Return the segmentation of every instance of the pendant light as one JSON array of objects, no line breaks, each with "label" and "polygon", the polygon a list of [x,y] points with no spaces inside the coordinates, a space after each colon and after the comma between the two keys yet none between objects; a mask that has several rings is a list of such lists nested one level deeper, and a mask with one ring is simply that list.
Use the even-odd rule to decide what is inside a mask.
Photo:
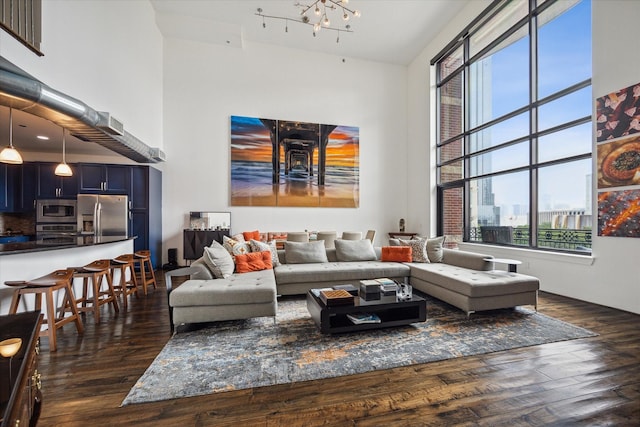
[{"label": "pendant light", "polygon": [[22,158],[18,151],[13,147],[13,138],[12,115],[12,107],[9,110],[9,146],[5,147],[0,153],[0,162],[4,163],[13,164],[22,164],[23,162]]},{"label": "pendant light", "polygon": [[63,127],[62,146],[63,150],[62,151],[62,163],[58,164],[55,170],[55,175],[65,177],[71,176],[74,174],[73,173],[70,167],[66,164],[65,157],[65,130]]}]

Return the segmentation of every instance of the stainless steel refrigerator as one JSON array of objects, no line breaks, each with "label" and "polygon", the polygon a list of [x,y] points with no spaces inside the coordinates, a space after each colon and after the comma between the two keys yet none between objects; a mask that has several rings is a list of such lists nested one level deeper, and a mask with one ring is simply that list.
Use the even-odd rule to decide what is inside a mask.
[{"label": "stainless steel refrigerator", "polygon": [[78,231],[80,234],[100,236],[128,236],[128,225],[129,215],[128,196],[124,195],[103,195],[79,194],[77,197],[77,215]]}]

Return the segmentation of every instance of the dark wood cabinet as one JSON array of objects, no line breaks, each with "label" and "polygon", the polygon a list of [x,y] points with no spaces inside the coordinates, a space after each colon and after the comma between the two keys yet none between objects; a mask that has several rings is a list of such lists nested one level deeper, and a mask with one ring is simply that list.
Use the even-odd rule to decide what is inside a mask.
[{"label": "dark wood cabinet", "polygon": [[112,165],[90,164],[78,164],[77,167],[79,171],[79,192],[83,193],[102,194],[129,194],[130,188],[130,166],[126,165]]},{"label": "dark wood cabinet", "polygon": [[2,427],[27,426],[35,426],[38,420],[42,403],[41,384],[41,377],[38,371],[37,356],[39,351],[38,340],[42,318],[41,312],[27,312],[11,315],[0,316],[0,341],[19,337],[22,341],[21,345],[13,357],[0,357],[0,421]]},{"label": "dark wood cabinet", "polygon": [[183,231],[183,258],[186,260],[195,260],[201,257],[204,251],[204,247],[209,246],[214,240],[222,244],[223,242],[223,236],[231,237],[229,230],[194,230],[188,229]]}]

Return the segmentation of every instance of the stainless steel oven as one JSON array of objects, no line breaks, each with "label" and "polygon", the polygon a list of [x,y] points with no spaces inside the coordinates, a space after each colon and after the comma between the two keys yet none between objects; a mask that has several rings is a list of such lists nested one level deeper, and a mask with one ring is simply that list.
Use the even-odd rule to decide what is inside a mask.
[{"label": "stainless steel oven", "polygon": [[36,236],[38,244],[50,244],[54,245],[61,244],[75,244],[78,236],[76,228],[76,224],[36,224]]},{"label": "stainless steel oven", "polygon": [[55,199],[42,199],[37,201],[37,208],[36,223],[71,223],[76,224],[77,220],[77,204],[76,200]]}]

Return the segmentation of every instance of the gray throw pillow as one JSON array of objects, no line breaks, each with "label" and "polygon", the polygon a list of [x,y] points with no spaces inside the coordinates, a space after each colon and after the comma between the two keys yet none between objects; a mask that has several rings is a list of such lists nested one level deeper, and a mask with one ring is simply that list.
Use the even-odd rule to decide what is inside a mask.
[{"label": "gray throw pillow", "polygon": [[216,241],[213,241],[210,247],[205,247],[203,255],[204,262],[216,278],[226,278],[232,275],[235,268],[235,264],[233,259],[229,252],[220,244]]},{"label": "gray throw pillow", "polygon": [[367,261],[376,260],[377,258],[374,248],[370,240],[366,239],[360,240],[349,240],[337,239],[335,242],[335,248],[338,261],[344,262],[355,261]]},{"label": "gray throw pillow", "polygon": [[324,241],[304,242],[293,242],[285,241],[285,259],[288,264],[315,263],[324,263],[328,262]]},{"label": "gray throw pillow", "polygon": [[443,259],[443,244],[446,236],[439,236],[439,237],[427,239],[426,248],[427,255],[430,262],[435,263],[441,263]]}]

